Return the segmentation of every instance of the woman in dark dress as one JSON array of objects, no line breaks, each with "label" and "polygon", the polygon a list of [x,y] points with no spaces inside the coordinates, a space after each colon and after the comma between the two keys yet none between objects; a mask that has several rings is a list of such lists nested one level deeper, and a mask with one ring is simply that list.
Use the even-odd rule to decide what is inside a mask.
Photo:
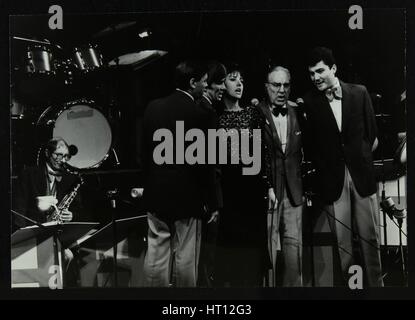
[{"label": "woman in dark dress", "polygon": [[[231,155],[237,153],[240,159],[240,148],[230,143],[228,138],[228,164],[220,166],[223,197],[223,208],[220,213],[217,249],[215,280],[216,286],[251,287],[262,286],[265,271],[268,267],[269,260],[267,251],[266,234],[267,195],[268,185],[266,181],[266,167],[261,164],[261,171],[256,175],[242,175],[243,164],[230,164]],[[243,93],[243,78],[238,67],[234,66],[228,70],[225,82],[226,90],[223,100],[224,104],[224,109],[219,117],[219,127],[227,130],[236,130],[241,134],[249,134],[250,143],[252,143],[252,135],[253,129],[261,129],[263,121],[255,107],[249,106],[242,108],[239,103]]]}]

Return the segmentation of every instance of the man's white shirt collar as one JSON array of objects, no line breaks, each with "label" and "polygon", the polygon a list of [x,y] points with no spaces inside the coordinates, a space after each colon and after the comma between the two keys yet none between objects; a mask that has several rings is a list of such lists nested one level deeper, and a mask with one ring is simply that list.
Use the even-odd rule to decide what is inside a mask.
[{"label": "man's white shirt collar", "polygon": [[211,100],[207,95],[203,94],[203,96],[209,103],[210,104],[212,105],[212,101]]},{"label": "man's white shirt collar", "polygon": [[181,92],[187,95],[194,101],[194,97],[189,93],[185,91],[178,88],[176,88],[176,90]]}]

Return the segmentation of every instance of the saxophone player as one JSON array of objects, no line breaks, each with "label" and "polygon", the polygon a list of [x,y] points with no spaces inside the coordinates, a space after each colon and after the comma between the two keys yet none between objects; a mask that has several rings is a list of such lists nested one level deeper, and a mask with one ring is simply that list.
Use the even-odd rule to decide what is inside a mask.
[{"label": "saxophone player", "polygon": [[[43,223],[55,220],[58,218],[60,223],[75,221],[81,221],[81,202],[79,194],[74,197],[69,207],[64,206],[58,215],[55,214],[55,210],[66,196],[71,193],[78,182],[78,178],[74,175],[68,173],[64,168],[66,163],[70,158],[69,147],[66,141],[61,138],[53,138],[46,143],[42,154],[42,158],[38,166],[25,168],[21,173],[17,182],[16,188],[12,188],[13,210],[39,223]],[[72,287],[77,286],[77,282],[79,271],[74,259],[74,252],[67,248],[63,252],[64,261],[63,265],[65,273],[65,287]],[[17,216],[13,216],[13,230],[27,226],[29,221]]]},{"label": "saxophone player", "polygon": [[[13,191],[13,209],[23,215],[40,223],[44,223],[56,219],[56,215],[53,214],[56,207],[67,194],[71,192],[73,187],[77,182],[77,177],[68,173],[64,169],[65,164],[70,158],[69,147],[65,140],[61,138],[53,138],[46,143],[43,154],[43,161],[39,161],[39,165],[35,167],[29,167],[22,171],[18,179],[16,187]],[[64,208],[59,215],[60,222],[80,221],[81,202],[78,194],[72,202],[69,208]],[[13,225],[15,229],[27,226],[27,221],[15,216]]]}]

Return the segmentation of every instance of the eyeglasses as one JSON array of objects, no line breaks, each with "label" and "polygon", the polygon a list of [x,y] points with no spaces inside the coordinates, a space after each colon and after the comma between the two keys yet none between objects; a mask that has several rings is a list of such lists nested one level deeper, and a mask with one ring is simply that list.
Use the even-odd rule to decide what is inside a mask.
[{"label": "eyeglasses", "polygon": [[53,156],[56,160],[60,160],[65,159],[67,161],[69,161],[71,159],[71,155],[69,154],[65,154],[53,152],[52,154]]},{"label": "eyeglasses", "polygon": [[281,90],[281,89],[283,86],[285,90],[286,88],[286,90],[290,88],[290,83],[283,83],[285,84],[279,83],[267,82],[267,84],[271,85],[273,87],[277,90]]}]

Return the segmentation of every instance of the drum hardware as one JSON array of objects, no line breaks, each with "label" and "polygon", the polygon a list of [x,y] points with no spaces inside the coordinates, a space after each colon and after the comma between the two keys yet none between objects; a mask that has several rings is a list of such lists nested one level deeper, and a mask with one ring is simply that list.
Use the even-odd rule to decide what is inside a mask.
[{"label": "drum hardware", "polygon": [[119,158],[118,158],[115,148],[112,148],[112,151],[115,158],[116,164],[116,166],[119,166],[120,164]]},{"label": "drum hardware", "polygon": [[25,115],[24,114],[26,107],[25,105],[18,101],[14,98],[11,99],[10,107],[10,111],[11,119],[14,120],[20,120],[24,119]]},{"label": "drum hardware", "polygon": [[32,42],[38,44],[49,45],[51,44],[49,40],[45,39],[43,40],[45,41],[43,41],[27,38],[13,36],[13,39],[22,41],[27,42]]},{"label": "drum hardware", "polygon": [[35,44],[37,45],[29,46],[27,47],[26,62],[26,72],[29,74],[37,74],[56,75],[56,66],[53,59],[54,59],[51,48],[44,45]]},{"label": "drum hardware", "polygon": [[87,44],[89,45],[73,48],[73,59],[72,63],[80,72],[85,73],[93,71],[103,67],[104,65],[104,60],[102,55],[97,45]]}]

